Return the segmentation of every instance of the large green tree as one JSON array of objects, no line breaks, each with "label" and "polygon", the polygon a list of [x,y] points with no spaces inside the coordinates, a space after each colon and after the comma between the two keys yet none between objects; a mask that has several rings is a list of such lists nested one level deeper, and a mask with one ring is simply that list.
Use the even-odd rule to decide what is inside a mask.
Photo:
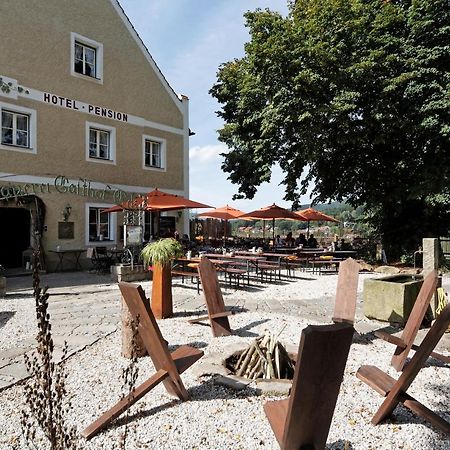
[{"label": "large green tree", "polygon": [[225,121],[218,138],[229,147],[222,168],[239,188],[236,197],[253,197],[261,183],[270,180],[273,165],[279,164],[284,172],[285,199],[296,204],[309,185],[314,185],[314,201],[346,200],[354,206],[364,205],[370,222],[393,253],[416,249],[422,237],[447,234],[450,222],[450,6],[447,0],[298,0],[290,3],[290,12],[287,18],[269,10],[249,12],[245,15],[250,34],[243,58],[227,62],[220,67],[211,93],[221,105],[219,116]]}]

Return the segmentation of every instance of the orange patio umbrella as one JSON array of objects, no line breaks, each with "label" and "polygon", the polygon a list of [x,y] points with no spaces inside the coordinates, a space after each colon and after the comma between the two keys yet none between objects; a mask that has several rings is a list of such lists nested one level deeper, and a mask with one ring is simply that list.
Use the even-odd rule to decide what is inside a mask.
[{"label": "orange patio umbrella", "polygon": [[244,215],[244,212],[232,207],[227,204],[223,207],[219,208],[216,208],[213,210],[198,214],[198,217],[211,218],[219,219],[224,220],[225,224],[224,241],[226,241],[227,233],[227,224],[228,220],[232,220],[240,218],[240,216]]},{"label": "orange patio umbrella", "polygon": [[184,197],[155,189],[147,194],[139,195],[132,200],[126,201],[107,209],[103,210],[103,212],[115,212],[125,210],[151,210],[166,211],[191,208],[210,208],[211,206],[188,199]]},{"label": "orange patio umbrella", "polygon": [[273,203],[272,205],[247,213],[238,218],[262,219],[264,220],[268,219],[272,219],[273,231],[273,240],[275,237],[275,219],[282,219],[301,220],[306,221],[307,219],[300,214],[292,212]]},{"label": "orange patio umbrella", "polygon": [[103,210],[103,212],[116,212],[124,210],[131,210],[154,211],[157,213],[158,217],[157,223],[159,223],[159,213],[162,211],[167,211],[192,208],[210,208],[211,206],[198,202],[194,201],[178,195],[167,193],[156,188],[156,189],[146,194],[140,195],[131,200],[123,202],[107,209]]},{"label": "orange patio umbrella", "polygon": [[309,237],[309,225],[310,221],[328,221],[332,222],[339,223],[339,220],[335,219],[334,217],[330,216],[312,208],[308,208],[303,210],[301,210],[294,213],[303,217],[307,220],[308,224],[307,233],[307,237]]}]

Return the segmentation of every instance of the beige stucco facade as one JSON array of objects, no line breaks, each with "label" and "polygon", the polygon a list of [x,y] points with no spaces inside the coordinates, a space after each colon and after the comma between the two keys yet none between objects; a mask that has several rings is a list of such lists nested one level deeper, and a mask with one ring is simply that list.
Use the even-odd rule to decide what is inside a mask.
[{"label": "beige stucco facade", "polygon": [[[10,219],[10,207],[25,207],[16,201],[16,196],[35,195],[45,204],[45,217],[40,239],[50,271],[57,257],[51,251],[59,245],[65,248],[85,248],[97,244],[88,233],[89,207],[103,207],[118,203],[133,194],[148,192],[156,187],[177,194],[188,196],[188,148],[189,130],[187,97],[175,95],[126,17],[116,0],[45,0],[1,0],[0,5],[0,33],[2,44],[0,55],[0,76],[3,88],[0,92],[0,111],[28,116],[29,145],[25,147],[2,142],[0,146],[0,221]],[[95,77],[74,71],[74,42],[95,50]],[[109,135],[108,157],[91,157],[89,135],[91,130],[98,130]],[[144,140],[157,142],[161,149],[161,167],[146,167],[144,157]],[[121,215],[110,214],[111,237],[101,245],[120,246]],[[73,237],[63,240],[58,229],[64,221],[62,212],[67,204],[72,208],[67,222],[73,222]],[[33,245],[36,222],[31,210],[30,245]],[[179,232],[184,233],[184,221],[174,214]]]}]

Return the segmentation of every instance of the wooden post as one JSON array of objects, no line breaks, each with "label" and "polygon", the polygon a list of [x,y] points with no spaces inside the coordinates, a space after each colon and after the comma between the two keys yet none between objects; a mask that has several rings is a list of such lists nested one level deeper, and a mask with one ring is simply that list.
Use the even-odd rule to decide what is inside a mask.
[{"label": "wooden post", "polygon": [[[122,350],[121,352],[123,357],[130,359],[136,354],[137,357],[142,357],[147,355],[147,351],[145,347],[141,337],[138,332],[134,340],[134,346],[133,343],[133,329],[132,324],[133,318],[122,296],[121,297],[121,308],[122,330]],[[149,307],[149,302],[147,301],[146,307]]]},{"label": "wooden post", "polygon": [[[439,269],[439,240],[436,238],[423,238],[423,276],[425,277],[431,272]],[[434,294],[430,303],[434,319],[436,317],[437,297],[438,295]],[[442,283],[442,279],[438,277],[438,283],[437,287],[440,287]]]},{"label": "wooden post", "polygon": [[153,274],[152,291],[151,306],[154,316],[158,319],[168,318],[173,316],[173,306],[171,284],[171,267],[170,263],[162,266],[156,263],[153,267]]},{"label": "wooden post", "polygon": [[6,295],[6,277],[2,276],[0,276],[0,297],[2,297]]}]

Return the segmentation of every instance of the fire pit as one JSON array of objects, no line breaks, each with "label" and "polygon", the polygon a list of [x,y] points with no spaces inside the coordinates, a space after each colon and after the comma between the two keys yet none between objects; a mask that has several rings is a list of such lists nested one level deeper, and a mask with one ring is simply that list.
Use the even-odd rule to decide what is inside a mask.
[{"label": "fire pit", "polygon": [[[248,340],[232,344],[228,344],[222,351],[206,355],[191,369],[197,377],[209,376],[213,374],[215,383],[237,390],[242,390],[251,384],[258,393],[266,395],[288,395],[292,384],[292,377],[296,359],[297,346],[287,346],[281,350],[274,350],[278,346],[274,346],[272,356],[274,356],[276,351],[275,361],[279,354],[283,354],[283,364],[291,368],[281,370],[281,377],[288,376],[292,368],[291,378],[264,378],[265,374],[271,371],[269,363],[267,363],[267,369],[263,358],[261,365],[263,369],[262,373],[256,362],[257,358],[252,359],[254,353],[258,354],[259,358],[261,358],[255,346],[256,341],[259,349],[267,360],[266,353],[267,347],[263,346],[262,342],[265,338],[265,335],[259,337],[248,346]],[[279,375],[277,367],[284,367],[276,362],[274,367],[273,357],[272,360],[272,367],[275,375]],[[243,363],[247,358],[247,361],[243,369]],[[253,378],[248,377],[251,371]],[[290,362],[286,362],[286,355]]]},{"label": "fire pit", "polygon": [[288,353],[283,345],[278,341],[274,335],[268,333],[263,336],[258,337],[251,345],[242,351],[236,352],[225,360],[225,366],[231,373],[246,378],[253,379],[285,379],[292,380],[295,368],[295,362]]}]

